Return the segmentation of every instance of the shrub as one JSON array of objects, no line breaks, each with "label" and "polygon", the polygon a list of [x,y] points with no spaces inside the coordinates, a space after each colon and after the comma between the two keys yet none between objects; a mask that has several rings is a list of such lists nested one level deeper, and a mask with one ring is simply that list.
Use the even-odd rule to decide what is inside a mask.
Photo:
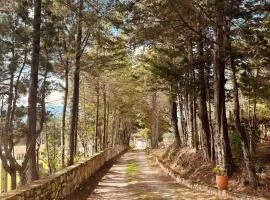
[{"label": "shrub", "polygon": [[266,169],[266,161],[262,159],[256,159],[255,162],[255,167],[256,173],[261,173],[265,171]]}]

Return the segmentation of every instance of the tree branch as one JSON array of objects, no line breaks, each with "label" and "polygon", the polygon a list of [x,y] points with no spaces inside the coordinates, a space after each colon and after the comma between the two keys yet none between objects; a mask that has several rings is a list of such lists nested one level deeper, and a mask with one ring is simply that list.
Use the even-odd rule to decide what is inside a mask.
[{"label": "tree branch", "polygon": [[183,24],[190,30],[198,36],[199,36],[206,40],[219,46],[223,46],[217,42],[213,40],[212,40],[204,35],[202,34],[191,26],[192,25],[189,25],[182,15],[180,11],[179,10],[175,4],[174,6],[173,0],[169,0],[169,2],[171,6],[177,13]]}]

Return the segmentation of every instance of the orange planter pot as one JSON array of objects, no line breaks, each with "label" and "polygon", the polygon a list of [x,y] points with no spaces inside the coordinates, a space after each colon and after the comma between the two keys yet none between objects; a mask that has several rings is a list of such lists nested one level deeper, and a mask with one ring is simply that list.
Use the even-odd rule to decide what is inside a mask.
[{"label": "orange planter pot", "polygon": [[216,183],[219,190],[223,190],[227,189],[228,185],[228,176],[222,176],[216,175]]}]

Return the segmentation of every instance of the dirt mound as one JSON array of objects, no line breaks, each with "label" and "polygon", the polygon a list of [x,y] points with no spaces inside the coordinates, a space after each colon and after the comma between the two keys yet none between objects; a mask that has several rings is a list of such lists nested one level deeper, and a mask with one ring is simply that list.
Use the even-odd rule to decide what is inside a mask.
[{"label": "dirt mound", "polygon": [[177,148],[173,145],[170,145],[165,152],[162,157],[163,161],[167,163],[172,169],[176,171],[184,178],[190,179],[197,182],[201,182],[209,184],[214,184],[215,182],[214,176],[212,170],[214,166],[212,163],[206,162],[203,160],[203,156],[201,152],[198,152],[194,149],[186,147],[181,149]]},{"label": "dirt mound", "polygon": [[[215,180],[215,174],[213,173],[214,163],[204,161],[203,156],[201,152],[191,148],[186,147],[182,148],[178,148],[174,145],[170,145],[167,149],[157,150],[151,151],[156,155],[161,158],[168,165],[174,170],[180,174],[184,178],[189,179],[198,183],[202,184],[206,184],[213,187],[216,187]],[[245,166],[242,159],[235,159],[234,161],[236,165],[235,171],[232,177],[229,178],[229,190],[235,192],[239,192],[247,194],[252,195],[262,196],[270,199],[270,178],[265,171],[257,174],[259,178],[260,185],[257,190],[253,190],[248,184],[248,177],[246,173]]]}]

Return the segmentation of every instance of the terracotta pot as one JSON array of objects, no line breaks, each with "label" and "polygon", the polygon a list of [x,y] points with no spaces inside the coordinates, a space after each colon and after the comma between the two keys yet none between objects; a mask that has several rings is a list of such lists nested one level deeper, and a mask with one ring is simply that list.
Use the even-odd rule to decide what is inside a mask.
[{"label": "terracotta pot", "polygon": [[216,175],[216,183],[219,190],[223,190],[227,189],[228,183],[228,176],[224,176]]}]

